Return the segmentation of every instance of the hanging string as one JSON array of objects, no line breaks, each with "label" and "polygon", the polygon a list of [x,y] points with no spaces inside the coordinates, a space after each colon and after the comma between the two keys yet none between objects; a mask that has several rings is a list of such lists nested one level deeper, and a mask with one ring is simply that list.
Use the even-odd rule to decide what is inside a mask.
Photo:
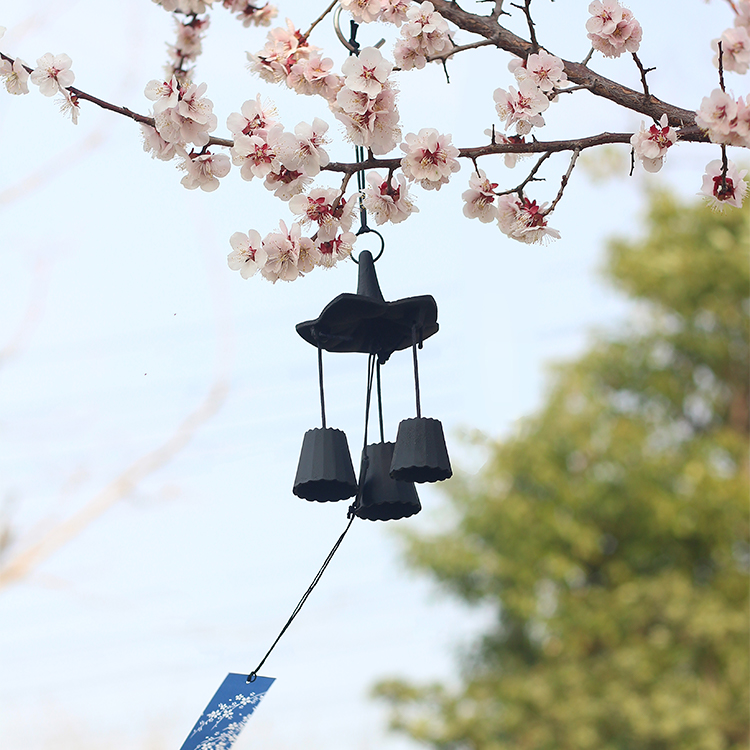
[{"label": "hanging string", "polygon": [[417,417],[421,419],[420,391],[417,352],[417,329],[416,324],[413,324],[412,329],[412,340],[413,360],[415,384],[416,406]]},{"label": "hanging string", "polygon": [[380,438],[381,444],[385,442],[384,438],[383,413],[381,387],[381,364],[378,358],[376,369],[377,383],[378,413],[379,417]]},{"label": "hanging string", "polygon": [[318,346],[318,363],[319,385],[320,396],[321,412],[322,428],[326,429],[325,402],[324,395],[323,374],[322,353],[322,349]]},{"label": "hanging string", "polygon": [[319,581],[331,560],[338,549],[351,526],[354,519],[354,515],[350,516],[348,524],[336,542],[326,558],[323,564],[316,574],[312,582],[296,606],[293,612],[267,652],[255,669],[248,675],[247,682],[250,683],[254,682],[260,669],[261,669],[266,660],[299,612],[313,590]]}]

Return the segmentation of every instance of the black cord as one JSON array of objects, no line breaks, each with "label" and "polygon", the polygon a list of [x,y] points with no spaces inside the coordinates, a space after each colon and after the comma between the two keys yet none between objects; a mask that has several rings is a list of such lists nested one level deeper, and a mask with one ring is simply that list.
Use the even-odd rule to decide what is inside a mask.
[{"label": "black cord", "polygon": [[376,368],[376,372],[378,407],[380,435],[381,444],[385,442],[384,437],[383,416],[383,412],[381,388],[381,377],[380,372],[381,364],[378,358]]},{"label": "black cord", "polygon": [[324,430],[326,428],[325,402],[324,395],[323,374],[322,353],[322,349],[318,346],[318,364],[319,384],[322,426]]},{"label": "black cord", "polygon": [[417,328],[415,323],[412,327],[412,340],[413,360],[415,384],[416,405],[417,417],[421,418],[420,390],[419,379],[417,353]]},{"label": "black cord", "polygon": [[290,617],[261,661],[253,671],[248,675],[247,680],[248,683],[254,682],[257,677],[257,674],[262,667],[266,660],[299,612],[313,590],[319,581],[331,560],[341,544],[346,534],[349,530],[353,522],[355,516],[352,514],[345,529],[336,542],[308,588],[296,606]]}]

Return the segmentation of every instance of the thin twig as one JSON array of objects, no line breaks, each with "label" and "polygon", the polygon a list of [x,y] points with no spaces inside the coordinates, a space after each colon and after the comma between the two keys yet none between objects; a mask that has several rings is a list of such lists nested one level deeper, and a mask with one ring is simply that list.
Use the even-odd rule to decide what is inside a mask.
[{"label": "thin twig", "polygon": [[523,196],[523,190],[526,186],[528,184],[533,181],[540,181],[540,178],[536,178],[536,174],[541,166],[551,155],[551,153],[545,153],[537,162],[524,181],[514,188],[505,191],[494,193],[499,196],[514,193],[517,193],[521,199]]},{"label": "thin twig", "polygon": [[333,0],[323,13],[313,22],[305,34],[303,35],[303,39],[307,40],[314,29],[330,12],[334,7],[339,0]]},{"label": "thin twig", "polygon": [[720,85],[722,92],[725,92],[724,72],[723,65],[723,46],[720,40],[718,43],[718,66]]},{"label": "thin twig", "polygon": [[646,79],[646,74],[656,69],[655,67],[645,68],[642,64],[636,53],[632,52],[632,56],[640,72],[641,80],[644,92],[644,96],[649,99],[650,95]]},{"label": "thin twig", "polygon": [[552,213],[559,202],[567,185],[578,158],[580,151],[576,149],[572,154],[569,166],[567,172],[563,175],[558,193],[548,209],[544,213],[545,217]]},{"label": "thin twig", "polygon": [[583,66],[587,66],[588,63],[591,59],[595,51],[595,47],[594,49],[593,45],[585,57],[581,62],[580,64]]},{"label": "thin twig", "polygon": [[536,53],[540,47],[537,40],[535,32],[535,24],[532,19],[530,10],[531,0],[524,0],[524,5],[522,6],[512,2],[511,5],[523,11],[526,17],[532,48],[531,52]]},{"label": "thin twig", "polygon": [[455,54],[467,50],[490,45],[494,45],[494,41],[485,39],[476,42],[464,45],[456,46],[444,53],[431,56],[427,58],[427,62],[438,61],[444,61],[446,60]]}]

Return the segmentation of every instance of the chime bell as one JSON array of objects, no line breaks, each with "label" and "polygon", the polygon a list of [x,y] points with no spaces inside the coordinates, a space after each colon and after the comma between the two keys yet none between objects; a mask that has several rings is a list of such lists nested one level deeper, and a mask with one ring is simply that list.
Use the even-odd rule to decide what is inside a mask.
[{"label": "chime bell", "polygon": [[361,493],[354,509],[354,515],[369,520],[396,520],[414,515],[422,509],[413,483],[393,480],[389,474],[395,444],[390,441],[367,445],[363,457],[360,479],[362,484]]},{"label": "chime bell", "polygon": [[420,483],[441,481],[453,476],[441,422],[431,418],[418,417],[400,421],[389,475],[395,480]]},{"label": "chime bell", "polygon": [[357,493],[357,483],[353,468],[346,436],[343,431],[331,428],[314,428],[305,433],[296,476],[292,493],[303,499],[320,502],[337,501],[352,497]]}]

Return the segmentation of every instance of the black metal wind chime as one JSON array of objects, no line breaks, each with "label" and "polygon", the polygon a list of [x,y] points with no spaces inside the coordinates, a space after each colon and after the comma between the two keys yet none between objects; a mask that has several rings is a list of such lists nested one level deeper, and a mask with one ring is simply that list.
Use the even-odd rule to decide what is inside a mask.
[{"label": "black metal wind chime", "polygon": [[[368,226],[366,210],[360,201],[360,227],[356,235],[373,234],[380,238],[381,248],[375,257],[366,249],[351,258],[358,264],[358,292],[340,294],[325,306],[318,318],[297,324],[296,330],[303,339],[317,348],[321,418],[322,426],[305,432],[293,490],[294,495],[309,501],[332,502],[355,498],[349,508],[347,525],[279,634],[259,664],[247,678],[251,682],[301,609],[330,562],[356,517],[369,520],[396,520],[412,516],[422,509],[414,484],[445,480],[453,474],[440,421],[422,416],[420,398],[418,352],[424,341],[438,332],[436,301],[429,294],[390,301],[384,300],[375,270],[375,262],[382,256],[385,242],[381,234]],[[368,355],[364,434],[359,477],[355,475],[346,435],[343,430],[327,427],[323,375],[323,351],[335,353],[363,353]],[[417,416],[400,421],[395,443],[385,441],[384,433],[380,370],[394,352],[412,348]],[[368,444],[368,433],[373,387],[376,391],[380,441]],[[336,33],[352,54],[358,54],[359,46],[356,41],[357,23],[351,21],[351,37],[347,41],[339,27],[340,5],[334,15]],[[360,196],[365,187],[364,170],[359,170],[357,180]],[[365,160],[364,147],[356,146],[355,154],[358,164]]]}]

